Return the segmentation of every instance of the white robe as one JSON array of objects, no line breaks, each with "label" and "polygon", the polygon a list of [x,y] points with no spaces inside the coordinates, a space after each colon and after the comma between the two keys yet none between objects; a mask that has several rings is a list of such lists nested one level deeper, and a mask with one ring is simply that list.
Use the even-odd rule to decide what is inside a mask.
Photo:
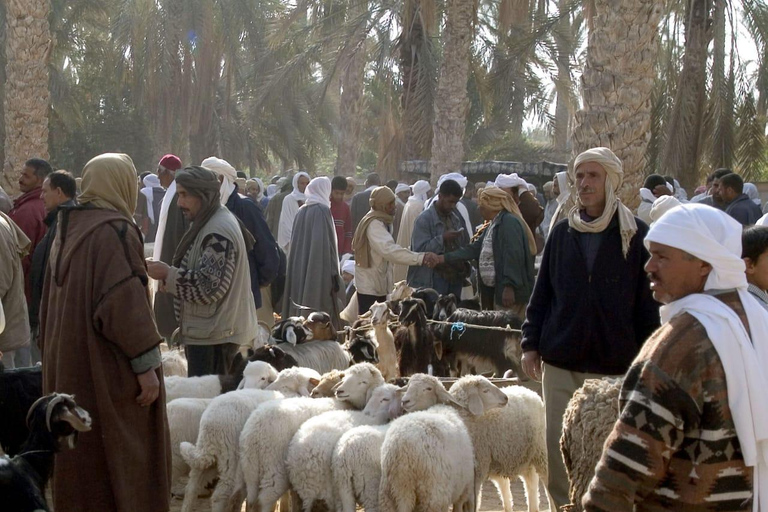
[{"label": "white robe", "polygon": [[[408,200],[404,208],[400,223],[399,230],[396,242],[399,246],[410,249],[412,235],[416,218],[424,211],[424,207],[425,201],[416,198],[412,196]],[[397,264],[393,266],[393,281],[396,283],[406,279],[409,266]]]}]

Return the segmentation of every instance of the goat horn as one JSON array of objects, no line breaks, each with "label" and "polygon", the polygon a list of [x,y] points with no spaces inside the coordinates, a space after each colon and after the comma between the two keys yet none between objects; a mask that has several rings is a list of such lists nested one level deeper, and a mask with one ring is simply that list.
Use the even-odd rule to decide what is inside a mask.
[{"label": "goat horn", "polygon": [[32,404],[28,410],[28,412],[26,418],[26,424],[29,429],[30,427],[29,423],[34,410],[35,410],[38,405],[43,401],[49,397],[47,395],[39,398]]},{"label": "goat horn", "polygon": [[46,410],[46,426],[49,432],[51,431],[51,426],[50,422],[53,411],[56,405],[64,401],[66,397],[66,395],[57,394],[48,404]]},{"label": "goat horn", "polygon": [[[76,430],[82,432],[86,432],[91,430],[89,414],[82,409],[76,406],[76,412],[79,414],[73,414],[70,409],[66,409],[60,417],[60,419],[67,422]],[[80,412],[81,410],[85,417],[85,421],[80,416]]]}]

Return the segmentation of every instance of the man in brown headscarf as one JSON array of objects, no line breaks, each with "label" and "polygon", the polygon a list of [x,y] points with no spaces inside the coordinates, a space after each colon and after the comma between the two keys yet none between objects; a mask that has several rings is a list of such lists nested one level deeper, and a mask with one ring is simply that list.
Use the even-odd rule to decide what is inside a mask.
[{"label": "man in brown headscarf", "polygon": [[220,183],[215,173],[203,167],[193,166],[184,169],[176,174],[178,205],[191,224],[177,247],[171,266],[162,262],[148,261],[148,272],[152,278],[162,282],[163,289],[174,296],[174,305],[179,323],[179,342],[185,345],[189,377],[210,374],[227,374],[240,345],[251,345],[256,333],[256,309],[251,288],[248,254],[254,244],[254,238],[241,222],[220,202]]},{"label": "man in brown headscarf", "polygon": [[133,511],[164,512],[169,508],[170,453],[159,345],[161,338],[153,321],[140,231],[132,220],[137,201],[136,170],[129,156],[122,154],[104,154],[91,160],[83,170],[81,205],[63,209],[60,213],[57,233],[51,250],[41,306],[40,323],[44,393],[57,392],[76,395],[78,404],[89,412],[93,419],[92,430],[80,436],[78,449],[57,454],[52,484],[54,507],[59,512]]}]

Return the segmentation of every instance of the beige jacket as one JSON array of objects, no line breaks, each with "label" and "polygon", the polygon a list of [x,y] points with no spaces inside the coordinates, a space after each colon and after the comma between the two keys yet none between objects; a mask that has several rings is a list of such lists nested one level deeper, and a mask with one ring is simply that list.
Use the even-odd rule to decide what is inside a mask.
[{"label": "beige jacket", "polygon": [[385,225],[381,220],[372,220],[366,232],[371,250],[371,263],[370,268],[363,268],[356,264],[355,269],[355,283],[358,294],[384,296],[391,292],[393,288],[393,277],[392,264],[411,266],[421,265],[424,255],[420,253],[413,252],[398,245],[394,241],[392,236]]},{"label": "beige jacket", "polygon": [[21,260],[28,253],[31,242],[15,223],[3,213],[0,213],[0,299],[4,310],[6,322],[5,329],[0,335],[0,351],[12,351],[30,345],[30,334],[28,313],[25,295],[25,283]]}]

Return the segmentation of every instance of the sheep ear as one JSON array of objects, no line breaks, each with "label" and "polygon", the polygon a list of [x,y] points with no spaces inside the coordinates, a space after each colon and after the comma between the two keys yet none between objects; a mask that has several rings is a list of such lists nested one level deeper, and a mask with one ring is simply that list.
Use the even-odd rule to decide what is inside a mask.
[{"label": "sheep ear", "polygon": [[480,416],[484,414],[485,408],[482,399],[479,395],[477,391],[472,391],[468,398],[467,408],[473,416]]},{"label": "sheep ear", "polygon": [[438,386],[436,389],[437,397],[440,402],[444,404],[450,404],[459,405],[449,393],[442,387]]},{"label": "sheep ear", "polygon": [[433,344],[434,349],[436,356],[438,360],[442,360],[443,354],[443,347],[442,340],[435,338]]},{"label": "sheep ear", "polygon": [[311,378],[310,377],[309,382],[311,386],[316,387],[320,382],[321,381],[315,378]]},{"label": "sheep ear", "polygon": [[393,420],[397,418],[401,415],[403,411],[402,406],[401,395],[397,392],[390,402],[388,410],[388,415],[390,420]]},{"label": "sheep ear", "polygon": [[239,383],[237,389],[239,390],[244,389],[245,383],[246,378],[243,378]]}]

